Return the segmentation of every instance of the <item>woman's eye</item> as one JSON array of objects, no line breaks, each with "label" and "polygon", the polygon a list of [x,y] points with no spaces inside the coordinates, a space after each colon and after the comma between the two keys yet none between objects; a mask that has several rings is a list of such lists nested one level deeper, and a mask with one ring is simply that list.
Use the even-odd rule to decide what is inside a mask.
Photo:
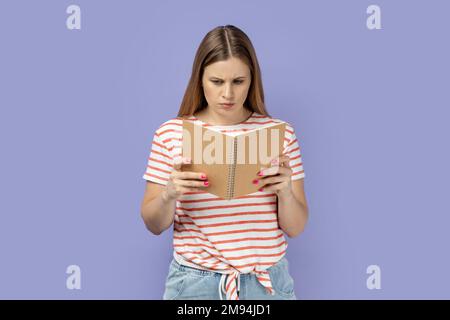
[{"label": "woman's eye", "polygon": [[[215,84],[220,84],[223,82],[220,80],[211,80],[211,82],[213,82]],[[239,84],[243,83],[243,80],[235,80],[234,82],[235,84]]]}]

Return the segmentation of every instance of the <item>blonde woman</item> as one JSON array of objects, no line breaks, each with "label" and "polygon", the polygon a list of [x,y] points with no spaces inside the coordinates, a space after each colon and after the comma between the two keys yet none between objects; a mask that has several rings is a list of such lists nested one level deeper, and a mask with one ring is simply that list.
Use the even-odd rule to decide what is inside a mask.
[{"label": "blonde woman", "polygon": [[284,235],[293,238],[303,231],[308,218],[308,208],[304,190],[304,174],[300,147],[293,126],[287,123],[284,140],[284,153],[272,162],[272,167],[261,171],[252,182],[260,187],[258,192],[230,200],[222,199],[204,190],[209,185],[208,176],[200,172],[180,172],[181,165],[191,160],[181,157],[182,120],[189,120],[216,130],[239,133],[278,120],[269,116],[265,106],[261,74],[253,45],[247,35],[236,26],[228,25],[215,28],[206,34],[196,53],[191,76],[177,117],[162,123],[154,134],[148,165],[143,177],[147,182],[145,193],[141,208],[141,214],[147,228],[154,234],[160,234],[174,223],[173,258],[170,264],[163,299],[225,299],[229,300],[248,299],[296,299],[293,279],[289,273],[288,261],[285,256],[288,244]]}]

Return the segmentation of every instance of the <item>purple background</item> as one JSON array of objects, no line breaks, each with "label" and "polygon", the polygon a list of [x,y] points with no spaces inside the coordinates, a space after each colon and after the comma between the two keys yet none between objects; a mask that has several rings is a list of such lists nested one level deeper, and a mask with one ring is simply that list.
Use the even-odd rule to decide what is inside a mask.
[{"label": "purple background", "polygon": [[[272,116],[290,121],[294,126],[301,146],[306,177],[305,188],[310,210],[310,220],[304,233],[289,241],[288,257],[298,299],[383,299],[450,298],[449,215],[449,99],[448,94],[450,69],[448,1],[236,1],[65,1],[2,1],[0,7],[0,134],[1,144],[0,189],[0,298],[47,299],[161,299],[172,251],[172,229],[156,237],[147,231],[140,217],[140,206],[145,185],[144,173],[154,131],[160,124],[176,115],[189,78],[195,51],[206,32],[219,25],[233,24],[246,31],[255,46],[262,71],[267,107]],[[72,264],[81,266],[82,290],[67,290],[65,269]],[[66,29],[66,9],[71,3],[81,6],[82,30]],[[381,6],[382,30],[367,30],[366,9],[371,3]],[[381,290],[368,290],[366,268],[372,264],[381,266]]]}]

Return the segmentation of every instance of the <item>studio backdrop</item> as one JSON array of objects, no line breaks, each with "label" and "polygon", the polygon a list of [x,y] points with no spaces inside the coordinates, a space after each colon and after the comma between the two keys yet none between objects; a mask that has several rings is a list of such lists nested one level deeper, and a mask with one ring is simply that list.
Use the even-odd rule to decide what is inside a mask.
[{"label": "studio backdrop", "polygon": [[44,1],[2,0],[0,6],[0,136],[1,142],[0,191],[0,299],[161,299],[172,253],[172,227],[156,237],[146,229],[139,212],[146,182],[143,178],[155,130],[166,120],[176,117],[190,74],[196,49],[207,32],[217,26],[231,24],[240,28],[251,38],[261,67],[266,107],[271,116],[291,122],[295,128],[302,155],[310,219],[303,233],[289,240],[287,256],[298,299],[450,299],[450,260],[449,149],[450,87],[449,2],[444,0],[422,1],[351,0],[329,1],[138,1]]}]

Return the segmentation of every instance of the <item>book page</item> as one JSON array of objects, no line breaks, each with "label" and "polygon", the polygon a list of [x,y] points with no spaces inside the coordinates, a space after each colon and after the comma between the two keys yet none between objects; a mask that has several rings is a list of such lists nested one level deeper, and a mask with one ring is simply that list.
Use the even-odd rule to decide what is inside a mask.
[{"label": "book page", "polygon": [[276,125],[264,128],[238,136],[237,140],[241,139],[241,146],[238,145],[238,154],[235,172],[234,198],[240,196],[256,192],[261,188],[261,183],[256,185],[252,183],[254,179],[260,178],[257,174],[261,169],[270,167],[270,161],[281,154],[283,150],[285,130],[285,123],[281,123]]},{"label": "book page", "polygon": [[[183,121],[183,127],[182,156],[192,158],[191,164],[183,164],[180,171],[202,172],[206,174],[209,182],[209,186],[202,188],[207,192],[214,194],[225,199],[227,194],[229,169],[231,162],[226,160],[226,156],[231,156],[230,152],[227,148],[226,139],[225,135],[219,132],[213,132],[213,131],[189,121]],[[218,146],[217,150],[213,147]]]}]

